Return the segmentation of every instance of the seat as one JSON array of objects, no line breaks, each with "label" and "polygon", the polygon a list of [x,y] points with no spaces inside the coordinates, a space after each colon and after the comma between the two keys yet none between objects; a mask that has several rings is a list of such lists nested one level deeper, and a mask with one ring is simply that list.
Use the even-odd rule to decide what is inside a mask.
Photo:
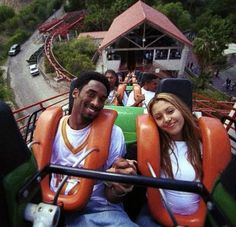
[{"label": "seat", "polygon": [[[232,158],[230,162],[219,178],[214,186],[212,193],[212,196],[215,202],[218,206],[223,214],[228,220],[231,224],[230,226],[235,226],[236,222],[235,209],[236,211],[236,184],[235,180],[236,174],[236,155],[232,155]],[[217,226],[214,221],[214,220],[210,215],[209,217],[209,221],[210,219],[211,226]]]},{"label": "seat", "polygon": [[36,172],[36,166],[29,149],[23,139],[12,112],[10,107],[4,102],[0,101],[0,124],[1,128],[0,133],[0,187],[0,226],[25,226],[25,223],[23,219],[22,214],[24,207],[29,198],[27,197],[24,202],[20,202],[17,199],[18,191],[24,182]]},{"label": "seat", "polygon": [[157,89],[157,93],[165,92],[167,93],[171,93],[177,96],[183,101],[184,101],[187,106],[192,110],[192,84],[190,80],[181,78],[167,78],[160,80],[160,83]]},{"label": "seat", "polygon": [[106,108],[104,109],[112,109],[118,112],[118,116],[115,122],[115,124],[121,128],[123,132],[125,139],[126,146],[131,144],[136,143],[136,117],[144,113],[144,108],[142,107],[134,107],[116,106],[108,105],[104,107]]},{"label": "seat", "polygon": [[[222,123],[217,118],[204,117],[198,118],[202,141],[203,154],[202,158],[203,162],[203,177],[202,182],[209,192],[211,192],[216,180],[231,159],[231,149],[228,135]],[[158,178],[160,175],[160,145],[158,129],[153,119],[149,114],[137,116],[136,126],[137,130],[137,147],[138,167],[142,175],[147,176],[151,176],[147,164],[148,161],[152,166]],[[157,222],[164,226],[173,226],[172,221],[164,207],[163,207],[159,190],[152,188],[147,188],[148,204],[153,217],[154,217]],[[201,198],[199,209],[194,214],[186,216],[182,215],[174,215],[179,225],[184,226],[193,226],[197,227],[204,226],[205,219],[207,212],[206,206]]]},{"label": "seat", "polygon": [[[63,115],[63,111],[61,107],[52,106],[45,110],[40,116],[37,122],[34,134],[34,143],[32,147],[35,158],[37,162],[37,166],[40,171],[46,166],[50,164],[50,160],[51,158],[53,141],[57,130],[59,121]],[[106,110],[104,109],[95,120],[91,129],[87,149],[96,148],[96,153],[94,152],[87,156],[85,160],[84,168],[92,169],[97,170],[101,168],[104,164],[107,159],[109,146],[109,139],[105,139],[101,140],[100,138],[110,138],[112,127],[116,118],[117,114],[114,110]],[[92,192],[93,186],[96,180],[81,178],[80,183],[76,186],[74,194],[68,195],[60,194],[57,201],[59,205],[63,205],[64,210],[70,210],[81,209],[85,206],[89,199]],[[40,182],[42,193],[43,201],[49,203],[54,200],[55,194],[50,188],[49,183],[49,176],[47,176]],[[105,129],[107,130],[100,130]]]}]

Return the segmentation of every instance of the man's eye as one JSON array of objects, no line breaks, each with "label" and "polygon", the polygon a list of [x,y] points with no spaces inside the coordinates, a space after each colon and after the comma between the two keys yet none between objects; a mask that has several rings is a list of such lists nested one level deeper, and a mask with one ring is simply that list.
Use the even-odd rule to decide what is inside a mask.
[{"label": "man's eye", "polygon": [[90,98],[94,98],[96,94],[93,92],[89,92],[88,95]]}]

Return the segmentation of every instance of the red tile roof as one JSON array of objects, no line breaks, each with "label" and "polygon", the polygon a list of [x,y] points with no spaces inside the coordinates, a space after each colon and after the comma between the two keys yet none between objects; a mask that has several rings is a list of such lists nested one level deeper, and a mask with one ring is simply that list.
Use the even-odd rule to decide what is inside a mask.
[{"label": "red tile roof", "polygon": [[167,34],[171,37],[175,38],[181,42],[191,46],[192,44],[176,26],[168,19],[165,15],[149,6],[141,1],[137,1],[137,2],[113,20],[113,22],[110,27],[101,44],[100,49],[101,50],[105,48],[114,42],[118,38],[124,35],[137,26],[146,22],[150,24],[155,28],[160,31]]}]

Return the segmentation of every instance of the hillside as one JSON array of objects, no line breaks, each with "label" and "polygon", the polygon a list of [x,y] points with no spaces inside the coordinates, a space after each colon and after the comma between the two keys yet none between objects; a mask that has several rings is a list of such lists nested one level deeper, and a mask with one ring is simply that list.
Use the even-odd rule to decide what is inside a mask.
[{"label": "hillside", "polygon": [[27,4],[33,1],[31,0],[0,0],[0,5],[6,5],[13,8],[17,11],[19,10]]}]

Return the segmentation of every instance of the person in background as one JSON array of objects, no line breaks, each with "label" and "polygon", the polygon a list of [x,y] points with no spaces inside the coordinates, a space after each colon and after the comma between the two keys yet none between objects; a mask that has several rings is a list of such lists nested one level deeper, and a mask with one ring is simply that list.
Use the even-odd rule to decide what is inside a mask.
[{"label": "person in background", "polygon": [[136,97],[137,97],[135,101],[135,95],[134,91],[130,91],[132,92],[129,94],[128,100],[126,106],[132,106],[134,107],[141,106],[146,108],[149,102],[154,96],[158,86],[159,82],[159,80],[155,74],[149,73],[144,73],[142,77],[141,92],[141,94],[137,94]]},{"label": "person in background", "polygon": [[124,91],[123,98],[120,96],[122,95],[117,93],[117,89],[119,85],[119,78],[115,71],[113,70],[108,70],[105,72],[105,76],[108,80],[110,85],[110,92],[108,97],[106,101],[106,104],[113,104],[117,103],[118,105],[125,106],[128,98],[126,93]]},{"label": "person in background", "polygon": [[[61,118],[54,141],[51,160],[51,164],[71,166],[81,157],[86,150],[86,144],[88,143],[90,133],[93,127],[93,123],[103,108],[111,87],[106,77],[96,72],[87,72],[80,75],[76,81],[74,90],[72,91],[73,103],[71,115]],[[106,183],[99,181],[93,186],[93,191],[90,200],[83,210],[67,213],[65,217],[65,222],[66,226],[137,226],[130,219],[122,207],[122,199],[127,193],[132,190],[132,186],[118,183]],[[130,174],[136,174],[136,168],[134,162],[123,158],[126,152],[126,148],[123,134],[121,129],[117,126],[113,124],[110,138],[103,138],[103,140],[110,140],[110,144],[109,148],[107,161],[105,162],[102,170],[112,172]],[[50,187],[55,193],[63,177],[58,174],[54,174],[51,178]],[[69,178],[64,190],[65,194],[69,193],[79,182],[79,178]],[[83,163],[81,163],[79,168],[83,168]]]},{"label": "person in background", "polygon": [[[177,96],[169,93],[158,93],[150,102],[148,108],[149,114],[153,117],[159,132],[160,138],[161,178],[168,178],[187,181],[201,181],[202,175],[201,148],[201,142],[197,122],[190,110]],[[198,208],[200,199],[199,195],[192,193],[169,190],[163,190],[165,195],[165,201],[174,214],[189,215],[194,213]],[[143,207],[143,208],[137,220],[137,224],[141,226],[159,226],[152,217],[147,205]]]}]

